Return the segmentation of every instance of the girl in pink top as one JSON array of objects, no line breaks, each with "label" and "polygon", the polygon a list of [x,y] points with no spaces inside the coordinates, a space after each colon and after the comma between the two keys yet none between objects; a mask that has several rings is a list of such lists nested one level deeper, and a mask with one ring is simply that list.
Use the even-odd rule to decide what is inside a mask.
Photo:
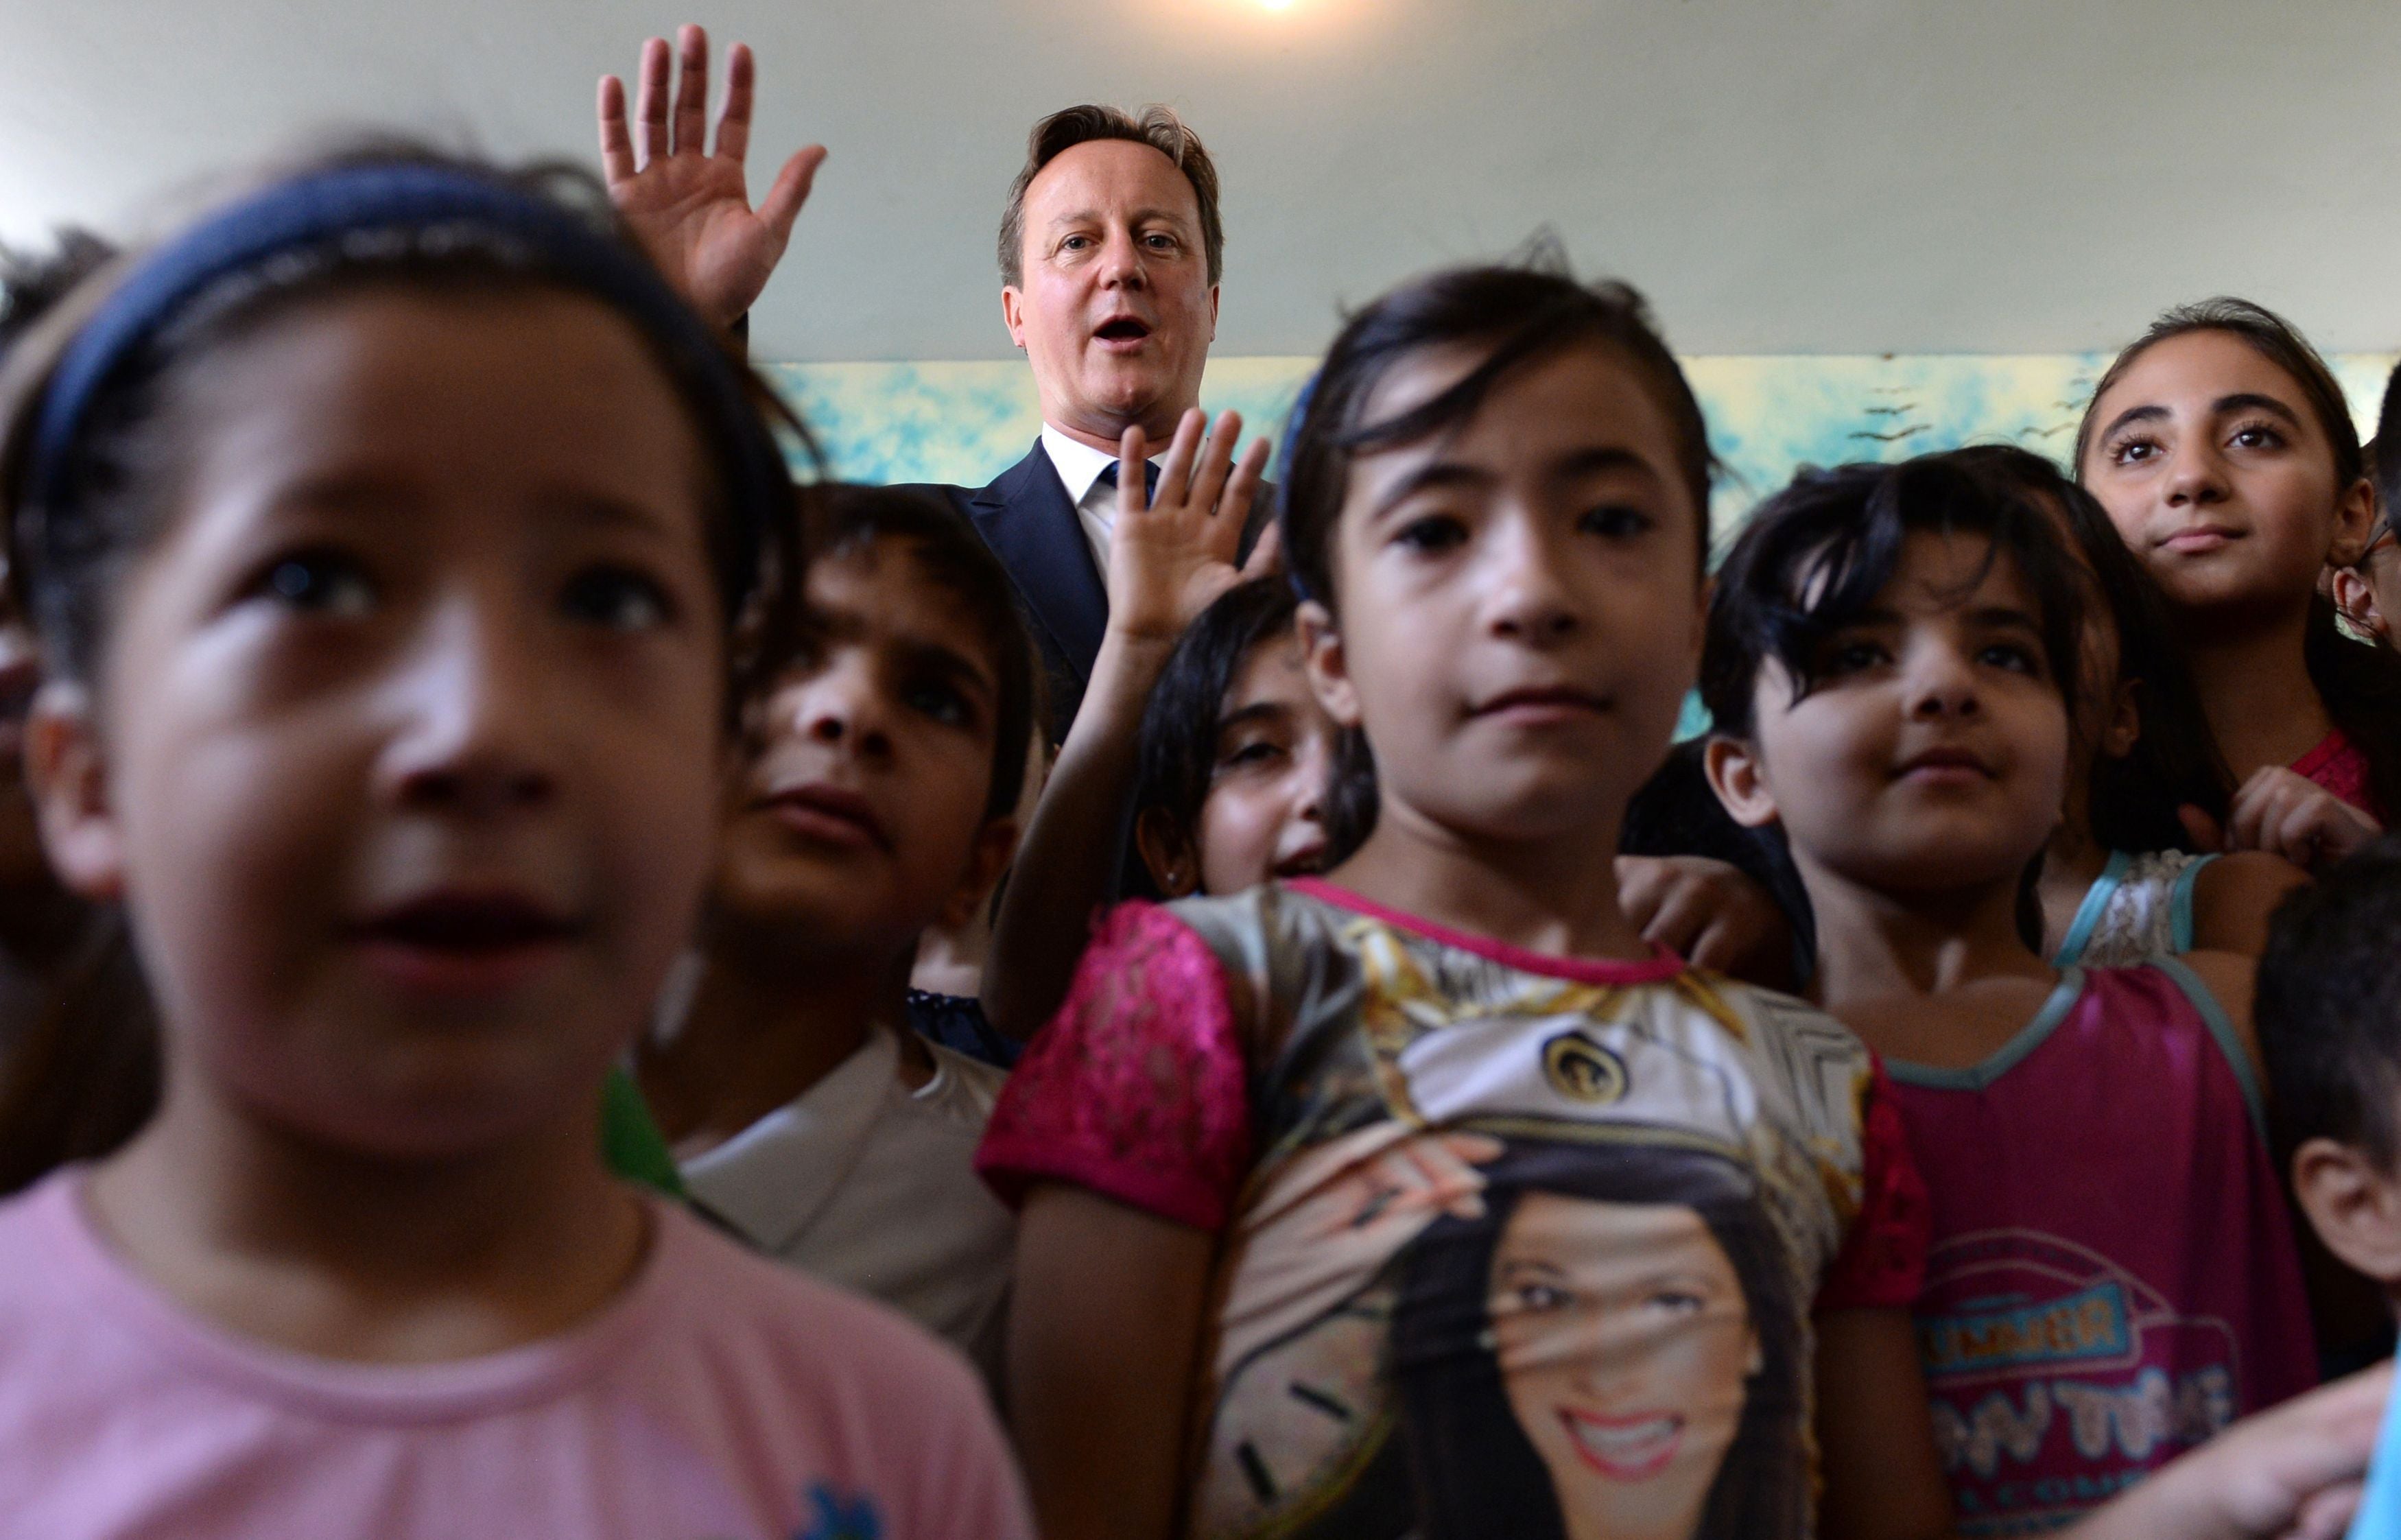
[{"label": "girl in pink top", "polygon": [[2017,1533],[2067,1522],[2250,1412],[2309,1387],[2315,1357],[2284,1198],[2264,1136],[2248,1018],[2250,961],[2206,951],[2125,969],[2055,970],[2042,959],[2030,876],[2060,812],[2078,683],[2083,581],[2046,515],[1996,483],[1941,459],[1806,474],[1758,512],[1721,571],[1703,679],[1719,734],[1708,749],[1712,781],[1737,819],[1782,832],[1818,920],[1820,998],[1882,1054],[1930,1194],[1933,1246],[1915,1312],[1941,1463],[1966,1533]]},{"label": "girl in pink top", "polygon": [[9,359],[0,413],[12,559],[52,671],[29,726],[29,772],[51,859],[78,892],[124,903],[158,1002],[167,1074],[160,1110],[119,1154],[59,1173],[0,1213],[0,1536],[38,1540],[219,1540],[374,1534],[383,1540],[1029,1535],[1009,1458],[965,1363],[885,1311],[783,1271],[607,1174],[600,1152],[601,1088],[693,927],[708,873],[743,667],[734,617],[778,618],[799,576],[789,478],[759,384],[617,235],[597,198],[432,156],[377,150],[236,197],[77,291]]},{"label": "girl in pink top", "polygon": [[2170,310],[2119,356],[2102,378],[2079,427],[2075,470],[2165,592],[2216,737],[2241,787],[2220,837],[2226,848],[2265,848],[2307,868],[2338,859],[2380,832],[2385,809],[2401,804],[2401,655],[2345,637],[2318,584],[2324,569],[2357,561],[2369,541],[2375,502],[2358,438],[2339,385],[2312,346],[2277,315],[2244,300],[2218,298]]}]

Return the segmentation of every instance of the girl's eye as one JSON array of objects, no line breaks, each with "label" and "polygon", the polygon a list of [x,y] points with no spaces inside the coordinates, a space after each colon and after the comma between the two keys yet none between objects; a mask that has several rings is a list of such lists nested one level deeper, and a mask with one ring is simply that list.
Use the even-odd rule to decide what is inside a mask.
[{"label": "girl's eye", "polygon": [[1586,514],[1581,522],[1582,529],[1613,541],[1628,540],[1655,529],[1655,520],[1640,510],[1627,505],[1616,504],[1597,508]]},{"label": "girl's eye", "polygon": [[1682,1315],[1699,1313],[1705,1307],[1706,1301],[1697,1294],[1683,1289],[1667,1288],[1654,1291],[1644,1301],[1650,1308],[1672,1314]]},{"label": "girl's eye", "polygon": [[2017,643],[1996,643],[1987,646],[1979,653],[1979,661],[1986,665],[2025,674],[2037,678],[2042,677],[2045,671],[2040,654],[2030,647]]},{"label": "girl's eye", "polygon": [[1866,640],[1855,640],[1836,645],[1830,650],[1821,672],[1829,676],[1838,676],[1860,671],[1879,666],[1888,661],[1888,654],[1881,644]]},{"label": "girl's eye", "polygon": [[2229,442],[2234,447],[2245,448],[2273,448],[2282,447],[2284,442],[2283,434],[2273,426],[2264,423],[2253,423],[2238,428]]},{"label": "girl's eye", "polygon": [[561,597],[561,609],[570,619],[613,631],[627,632],[658,628],[674,617],[674,607],[662,585],[639,572],[619,566],[602,565],[590,568],[572,576]]},{"label": "girl's eye", "polygon": [[2154,441],[2141,437],[2130,437],[2119,441],[2110,447],[2107,456],[2113,463],[2129,464],[2147,461],[2157,454],[2158,447]]},{"label": "girl's eye", "polygon": [[334,551],[305,551],[283,556],[268,568],[259,580],[256,592],[293,610],[305,613],[350,618],[364,614],[372,607],[377,595],[361,562]]},{"label": "girl's eye", "polygon": [[1553,1286],[1542,1284],[1528,1284],[1520,1286],[1516,1291],[1518,1308],[1530,1312],[1550,1312],[1567,1309],[1572,1302],[1571,1297],[1567,1291]]},{"label": "girl's eye", "polygon": [[1450,516],[1431,515],[1410,520],[1393,534],[1394,543],[1420,554],[1429,555],[1452,549],[1465,543],[1467,530],[1462,521]]},{"label": "girl's eye", "polygon": [[1284,749],[1272,740],[1257,739],[1240,745],[1221,757],[1219,766],[1222,771],[1254,768],[1279,762],[1284,758]]},{"label": "girl's eye", "polygon": [[946,726],[967,726],[972,723],[973,711],[965,696],[948,683],[927,682],[910,686],[903,690],[902,700],[907,708]]}]

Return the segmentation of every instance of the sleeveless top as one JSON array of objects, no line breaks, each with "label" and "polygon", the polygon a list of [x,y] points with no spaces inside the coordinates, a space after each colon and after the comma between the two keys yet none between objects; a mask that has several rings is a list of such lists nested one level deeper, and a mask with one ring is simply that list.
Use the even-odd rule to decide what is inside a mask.
[{"label": "sleeveless top", "polygon": [[2179,955],[2192,950],[2194,889],[2200,873],[2217,856],[2164,850],[2137,854],[2112,851],[2104,871],[2088,890],[2051,964],[2061,969],[2078,966],[2110,968],[2133,966],[2161,956]]},{"label": "sleeveless top", "polygon": [[1735,1540],[1791,1540],[1814,1530],[1812,1309],[1906,1309],[1922,1277],[1924,1196],[1871,1054],[1846,1028],[1803,1003],[1692,969],[1669,953],[1632,964],[1542,956],[1387,910],[1320,881],[1293,881],[1230,897],[1119,906],[1099,930],[1062,1012],[1034,1040],[1002,1094],[978,1163],[1005,1197],[1036,1181],[1063,1181],[1223,1237],[1201,1343],[1186,1533],[1338,1540],[1540,1539],[1634,1526]]},{"label": "sleeveless top", "polygon": [[2264,1138],[2259,1089],[2230,1024],[2206,987],[2182,962],[2164,958],[2142,968],[2066,971],[2033,1022],[1983,1063],[1956,1070],[1894,1062],[1887,1069],[1929,1192],[1934,1226],[1926,1288],[1914,1305],[1940,1450],[1964,1534],[2023,1534],[2063,1525],[2239,1418],[2311,1386],[2315,1348],[2282,1183]]}]

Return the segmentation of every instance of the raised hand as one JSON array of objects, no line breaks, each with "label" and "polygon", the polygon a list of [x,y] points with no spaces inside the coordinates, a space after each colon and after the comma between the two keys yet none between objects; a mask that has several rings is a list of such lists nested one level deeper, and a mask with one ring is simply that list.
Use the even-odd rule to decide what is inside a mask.
[{"label": "raised hand", "polygon": [[[1111,629],[1132,641],[1171,645],[1206,607],[1231,587],[1274,570],[1279,549],[1272,531],[1260,540],[1247,563],[1236,564],[1242,533],[1263,476],[1270,447],[1263,437],[1253,441],[1237,465],[1233,457],[1242,420],[1234,411],[1222,414],[1203,444],[1204,416],[1196,408],[1186,413],[1162,461],[1156,495],[1146,493],[1145,477],[1129,470],[1119,477],[1118,514],[1111,536],[1107,581]],[[1127,428],[1120,444],[1120,467],[1138,468],[1145,464],[1148,446],[1141,428]]]},{"label": "raised hand", "polygon": [[669,44],[653,36],[641,48],[635,128],[629,132],[624,85],[612,75],[599,81],[597,113],[603,170],[611,200],[668,279],[713,325],[729,329],[750,309],[778,264],[827,151],[821,144],[806,145],[789,158],[755,211],[749,204],[745,169],[755,86],[755,62],[748,45],[734,44],[727,57],[727,96],[718,118],[715,153],[707,146],[708,40],[703,27],[686,24],[679,33],[679,77],[669,110]]},{"label": "raised hand", "polygon": [[2225,849],[2260,849],[2275,854],[2306,870],[2320,871],[2376,839],[2383,831],[2375,820],[2288,768],[2269,765],[2255,773],[2235,794],[2223,839]]}]

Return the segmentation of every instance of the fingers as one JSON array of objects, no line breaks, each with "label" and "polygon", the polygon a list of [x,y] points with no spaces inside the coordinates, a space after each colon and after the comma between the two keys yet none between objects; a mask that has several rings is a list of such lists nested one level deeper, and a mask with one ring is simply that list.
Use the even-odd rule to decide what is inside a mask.
[{"label": "fingers", "polygon": [[760,218],[772,229],[779,242],[788,241],[796,219],[810,194],[816,172],[829,154],[823,145],[811,144],[799,150],[786,162],[758,210]]},{"label": "fingers", "polygon": [[1205,516],[1215,512],[1231,474],[1234,446],[1238,441],[1242,419],[1238,412],[1222,412],[1201,444],[1187,500],[1190,507]]},{"label": "fingers", "polygon": [[1249,557],[1238,573],[1239,581],[1245,583],[1262,580],[1283,571],[1282,531],[1280,523],[1270,521],[1263,529]]},{"label": "fingers", "polygon": [[[1181,418],[1159,470],[1159,498],[1168,502],[1183,502],[1188,499],[1196,461],[1202,445],[1202,433],[1207,420],[1198,408],[1190,408]],[[1121,461],[1121,483],[1140,461]]]},{"label": "fingers", "polygon": [[624,90],[622,81],[614,76],[602,76],[598,84],[597,111],[599,144],[605,182],[612,187],[634,177],[637,169],[627,119]]},{"label": "fingers", "polygon": [[667,153],[667,102],[670,50],[665,39],[653,37],[644,41],[639,62],[636,101],[636,145],[642,166],[649,164]]},{"label": "fingers", "polygon": [[687,24],[679,31],[679,76],[673,114],[673,153],[706,154],[706,111],[708,89],[708,45],[705,29],[696,24]]},{"label": "fingers", "polygon": [[1614,858],[1620,908],[1629,923],[1647,935],[1652,921],[1673,886],[1670,867],[1665,862],[1652,858],[1621,856]]},{"label": "fingers", "polygon": [[1719,967],[1722,959],[1712,957],[1705,961],[1698,954],[1722,909],[1719,898],[1704,882],[1685,881],[1674,884],[1643,932],[1644,939],[1664,946],[1701,967]]},{"label": "fingers", "polygon": [[715,153],[720,157],[740,163],[747,156],[754,95],[755,60],[748,44],[735,43],[727,54],[727,94],[718,118]]}]

